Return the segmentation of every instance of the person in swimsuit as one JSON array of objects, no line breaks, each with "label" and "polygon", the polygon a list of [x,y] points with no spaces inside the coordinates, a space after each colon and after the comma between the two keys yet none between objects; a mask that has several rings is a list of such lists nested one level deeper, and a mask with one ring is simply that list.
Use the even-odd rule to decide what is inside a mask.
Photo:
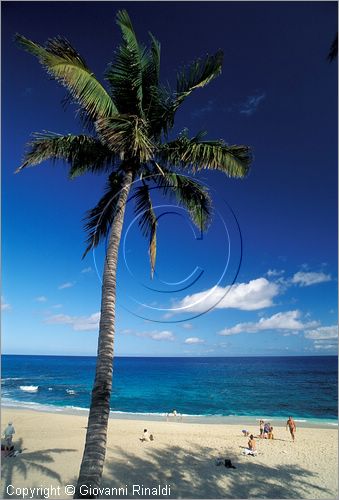
[{"label": "person in swimsuit", "polygon": [[256,443],[254,439],[254,437],[251,433],[250,438],[248,442],[248,447],[250,451],[255,452],[256,450]]},{"label": "person in swimsuit", "polygon": [[271,427],[269,422],[267,422],[266,424],[265,422],[264,428],[264,432],[263,436],[266,440],[268,438],[269,430],[270,432],[270,427]]},{"label": "person in swimsuit", "polygon": [[244,449],[243,452],[244,455],[248,455],[255,456],[257,455],[256,444],[253,434],[251,434],[249,438],[248,444],[248,448]]},{"label": "person in swimsuit", "polygon": [[288,427],[290,432],[290,433],[292,437],[293,443],[295,439],[296,425],[292,417],[290,415],[286,423],[286,431]]},{"label": "person in swimsuit", "polygon": [[260,438],[263,438],[264,436],[264,420],[260,420],[259,424],[260,432]]}]

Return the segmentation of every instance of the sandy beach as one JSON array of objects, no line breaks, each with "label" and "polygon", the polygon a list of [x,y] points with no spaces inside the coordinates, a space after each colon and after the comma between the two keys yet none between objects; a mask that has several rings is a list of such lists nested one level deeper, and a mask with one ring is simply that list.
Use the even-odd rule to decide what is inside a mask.
[{"label": "sandy beach", "polygon": [[[299,427],[294,444],[284,427],[275,427],[275,441],[257,439],[258,456],[244,456],[242,452],[248,441],[241,433],[243,425],[231,425],[177,422],[110,419],[109,425],[108,444],[102,487],[107,489],[99,497],[139,498],[336,498],[338,493],[338,433],[336,428],[330,429]],[[2,498],[22,498],[24,491],[28,498],[72,498],[65,493],[65,486],[75,484],[83,449],[87,420],[86,416],[61,413],[49,413],[5,407],[2,412],[2,429],[10,419],[16,427],[15,446],[24,450],[18,456],[4,458],[2,465]],[[231,469],[215,465],[219,454],[224,458],[229,458],[237,468]],[[140,438],[145,427],[155,436],[154,442],[141,442]],[[255,420],[247,429],[257,435],[258,427]],[[147,488],[154,488],[151,495]]]}]

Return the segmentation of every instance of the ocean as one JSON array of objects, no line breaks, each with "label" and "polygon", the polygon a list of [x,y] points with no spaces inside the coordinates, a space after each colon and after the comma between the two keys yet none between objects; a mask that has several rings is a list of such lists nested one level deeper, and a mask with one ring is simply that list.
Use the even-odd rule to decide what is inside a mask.
[{"label": "ocean", "polygon": [[[290,414],[295,418],[336,422],[338,417],[338,358],[334,356],[312,357],[275,357],[159,358],[117,357],[114,362],[113,391],[111,401],[111,412],[150,415],[163,415],[174,409],[184,415],[190,416],[287,418]],[[2,355],[2,404],[37,408],[47,406],[56,410],[69,409],[85,409],[89,407],[96,357],[46,356]]]}]

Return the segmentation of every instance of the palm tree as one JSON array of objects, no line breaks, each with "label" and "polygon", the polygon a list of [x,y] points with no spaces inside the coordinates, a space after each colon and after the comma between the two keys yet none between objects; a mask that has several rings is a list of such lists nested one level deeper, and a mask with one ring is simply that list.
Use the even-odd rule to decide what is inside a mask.
[{"label": "palm tree", "polygon": [[75,497],[95,497],[81,492],[81,485],[99,487],[104,464],[111,391],[112,387],[117,261],[126,203],[132,186],[134,192],[132,196],[142,232],[149,240],[149,251],[152,277],[155,268],[157,219],[152,205],[151,190],[155,188],[176,197],[177,202],[186,208],[195,224],[200,228],[207,227],[211,214],[211,200],[206,188],[177,170],[194,173],[203,169],[214,169],[224,172],[227,176],[242,178],[248,173],[251,161],[250,149],[246,146],[228,145],[222,140],[206,140],[203,132],[191,137],[186,130],[174,139],[169,140],[176,112],[185,99],[196,89],[205,86],[221,72],[223,55],[221,51],[197,60],[177,74],[176,90],[172,91],[159,83],[160,44],[150,33],[150,47],[139,45],[127,11],[117,12],[117,21],[122,33],[122,43],[116,50],[114,63],[109,65],[105,75],[109,89],[105,89],[90,70],[83,59],[66,39],[60,37],[49,39],[43,47],[19,34],[16,38],[21,47],[37,57],[50,76],[64,85],[68,91],[70,99],[80,105],[80,115],[86,133],[79,135],[61,135],[49,132],[35,134],[27,150],[22,164],[17,171],[47,160],[63,160],[70,165],[69,176],[73,178],[86,172],[106,172],[108,176],[106,191],[95,207],[87,213],[86,228],[88,235],[86,253],[108,236],[108,242],[104,268],[96,370],[91,399],[85,447],[78,480]]}]

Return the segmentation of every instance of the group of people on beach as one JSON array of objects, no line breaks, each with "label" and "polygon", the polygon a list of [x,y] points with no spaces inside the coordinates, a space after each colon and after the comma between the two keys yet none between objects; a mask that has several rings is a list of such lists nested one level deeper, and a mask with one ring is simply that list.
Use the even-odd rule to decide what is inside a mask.
[{"label": "group of people on beach", "polygon": [[[265,422],[264,420],[260,420],[259,425],[260,435],[258,436],[262,439],[274,439],[273,428],[270,423],[271,422]],[[296,426],[295,422],[291,416],[290,415],[286,423],[286,430],[289,429],[293,442],[295,439]]]},{"label": "group of people on beach", "polygon": [[[262,418],[259,422],[259,439],[274,439],[273,428],[269,422],[265,422]],[[248,429],[243,429],[242,432],[245,437],[249,437],[248,447],[244,449],[243,453],[246,455],[250,455],[255,456],[257,453],[256,446],[256,442],[254,438],[254,435],[249,433]],[[293,443],[295,440],[296,426],[295,422],[290,415],[286,423],[286,430],[289,430],[292,438]]]},{"label": "group of people on beach", "polygon": [[273,426],[271,426],[270,422],[265,422],[264,420],[260,420],[259,425],[260,435],[258,436],[262,439],[274,439],[273,428]]}]

